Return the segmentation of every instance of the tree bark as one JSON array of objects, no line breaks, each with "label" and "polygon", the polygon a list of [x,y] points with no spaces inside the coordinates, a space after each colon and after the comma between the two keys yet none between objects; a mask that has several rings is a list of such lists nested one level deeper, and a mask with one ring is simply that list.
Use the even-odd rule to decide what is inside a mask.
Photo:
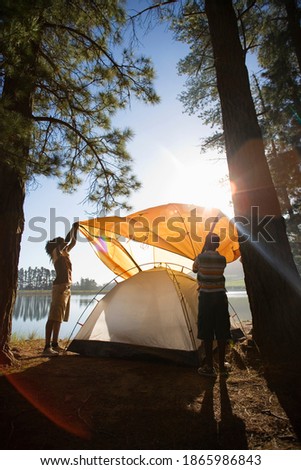
[{"label": "tree bark", "polygon": [[[37,5],[37,2],[28,2],[22,6],[22,15],[18,16],[18,20],[25,20],[19,26],[22,40],[16,41],[12,40],[4,44],[2,53],[4,58],[3,78],[4,82],[1,98],[4,112],[7,113],[9,123],[16,119],[19,131],[15,131],[16,136],[8,141],[7,136],[12,132],[6,132],[4,125],[8,126],[7,122],[3,123],[2,130],[6,143],[0,147],[0,220],[1,224],[0,235],[0,283],[1,287],[0,308],[0,363],[13,363],[14,357],[9,346],[12,330],[12,316],[17,293],[19,256],[21,247],[21,241],[24,228],[24,213],[25,183],[28,176],[28,165],[33,123],[32,118],[33,97],[37,81],[37,67],[39,55],[39,46],[41,42],[43,31],[43,11],[46,7],[46,4]],[[11,9],[4,8],[4,21],[11,21],[14,16]]]},{"label": "tree bark", "polygon": [[222,114],[226,145],[226,151],[236,220],[244,238],[240,242],[245,279],[253,319],[253,335],[263,355],[271,361],[300,351],[299,340],[301,333],[301,317],[300,310],[301,300],[300,279],[291,252],[277,196],[266,160],[261,132],[251,94],[248,74],[240,41],[235,12],[231,0],[206,0],[205,6],[214,54],[218,90],[221,102]]},{"label": "tree bark", "polygon": [[285,0],[285,6],[287,13],[288,22],[288,26],[292,40],[299,66],[299,70],[301,73],[301,35],[300,18],[301,14],[300,10],[297,5],[295,0]]},{"label": "tree bark", "polygon": [[21,240],[24,224],[23,204],[24,202],[24,185],[22,180],[16,171],[5,164],[0,164],[0,224],[1,228],[0,233],[0,283],[1,287],[0,306],[0,364],[11,364],[14,359],[9,347],[12,329],[12,315],[16,297],[18,274],[18,266]]},{"label": "tree bark", "polygon": [[0,154],[0,247],[0,283],[1,287],[0,308],[0,364],[10,364],[15,360],[9,346],[12,329],[12,316],[17,293],[18,267],[22,235],[24,228],[24,214],[25,184],[27,172],[27,164],[29,152],[32,122],[32,97],[35,85],[33,80],[29,79],[35,71],[37,44],[31,41],[28,47],[28,56],[19,55],[23,60],[22,64],[12,73],[5,75],[2,96],[3,106],[9,117],[16,116],[22,120],[22,127],[18,136],[6,144],[7,149],[2,144]]}]

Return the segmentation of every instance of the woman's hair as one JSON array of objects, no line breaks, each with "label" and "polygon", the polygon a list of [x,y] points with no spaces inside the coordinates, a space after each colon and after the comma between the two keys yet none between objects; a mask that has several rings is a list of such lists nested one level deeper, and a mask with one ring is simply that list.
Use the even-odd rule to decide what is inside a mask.
[{"label": "woman's hair", "polygon": [[45,250],[47,254],[51,257],[52,255],[53,250],[63,243],[64,241],[65,240],[61,237],[57,237],[52,240],[48,241],[45,246]]}]

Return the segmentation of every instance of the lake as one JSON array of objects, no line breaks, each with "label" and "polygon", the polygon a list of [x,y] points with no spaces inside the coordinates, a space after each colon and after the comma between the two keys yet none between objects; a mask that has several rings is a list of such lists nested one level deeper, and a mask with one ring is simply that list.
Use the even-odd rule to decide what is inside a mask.
[{"label": "lake", "polygon": [[[47,294],[27,294],[18,293],[13,315],[12,333],[19,337],[26,338],[33,336],[36,338],[44,338],[45,326],[48,316],[51,299],[51,293]],[[63,322],[60,331],[60,338],[68,338],[75,327],[75,335],[81,326],[76,324],[78,323],[80,315],[83,323],[95,306],[97,302],[102,296],[95,296],[95,294],[71,294],[70,317],[68,322]]]},{"label": "lake", "polygon": [[[43,338],[51,300],[51,294],[27,294],[18,293],[13,316],[12,332],[19,337],[26,338],[33,336],[36,338]],[[62,323],[60,334],[60,338],[68,339],[72,332],[72,338],[78,331],[80,326],[77,322],[83,323],[95,306],[97,302],[102,296],[93,294],[72,294],[71,299],[69,323]],[[230,291],[228,294],[230,315],[234,317],[234,321],[237,317],[241,321],[246,321],[251,320],[251,315],[247,296],[245,291]]]}]

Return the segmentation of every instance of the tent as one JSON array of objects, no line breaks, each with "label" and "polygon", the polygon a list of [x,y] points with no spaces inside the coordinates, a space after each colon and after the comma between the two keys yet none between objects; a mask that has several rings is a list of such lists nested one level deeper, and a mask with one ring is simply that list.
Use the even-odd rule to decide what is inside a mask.
[{"label": "tent", "polygon": [[195,279],[183,272],[161,267],[142,271],[118,284],[100,300],[68,348],[71,351],[90,356],[101,356],[144,357],[148,356],[159,357],[185,364],[198,364],[197,352],[200,342],[197,338],[197,292]]},{"label": "tent", "polygon": [[[200,342],[197,338],[197,285],[194,278],[184,273],[183,265],[191,269],[193,260],[202,249],[207,234],[211,231],[219,234],[221,241],[219,252],[226,257],[227,262],[232,262],[240,256],[237,234],[234,224],[218,209],[208,209],[192,205],[174,203],[150,208],[122,217],[117,216],[97,218],[80,222],[80,232],[86,236],[99,259],[123,280],[100,300],[67,349],[84,355],[103,356],[143,356],[147,355],[158,356],[184,363],[196,364]],[[142,251],[138,252],[134,249],[136,245],[151,247],[153,259],[153,269],[144,270],[140,259]]]}]

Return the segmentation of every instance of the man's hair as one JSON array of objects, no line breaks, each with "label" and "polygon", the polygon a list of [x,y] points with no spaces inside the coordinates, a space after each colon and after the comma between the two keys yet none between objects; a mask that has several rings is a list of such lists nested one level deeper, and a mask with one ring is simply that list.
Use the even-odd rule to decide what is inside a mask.
[{"label": "man's hair", "polygon": [[209,239],[207,240],[213,243],[220,243],[220,238],[216,233],[212,233],[212,232],[207,235],[206,240]]},{"label": "man's hair", "polygon": [[53,250],[63,243],[64,241],[65,240],[61,237],[57,237],[47,242],[45,246],[45,250],[47,254],[51,257],[52,255]]},{"label": "man's hair", "polygon": [[211,232],[209,233],[208,233],[206,237],[204,246],[204,250],[213,245],[214,245],[218,246],[220,242],[220,237],[215,233]]}]

